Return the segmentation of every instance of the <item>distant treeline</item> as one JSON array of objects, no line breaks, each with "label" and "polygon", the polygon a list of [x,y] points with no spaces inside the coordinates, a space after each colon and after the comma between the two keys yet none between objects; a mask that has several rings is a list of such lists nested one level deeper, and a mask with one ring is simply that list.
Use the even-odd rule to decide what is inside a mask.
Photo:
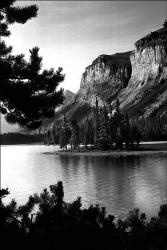
[{"label": "distant treeline", "polygon": [[118,99],[116,100],[115,107],[115,111],[113,114],[113,109],[110,103],[103,106],[104,107],[99,107],[97,97],[96,99],[96,103],[93,109],[92,115],[86,117],[86,119],[79,124],[76,120],[68,121],[64,114],[64,122],[63,122],[57,126],[52,126],[43,136],[44,144],[50,145],[59,144],[62,149],[67,149],[67,145],[71,143],[71,149],[79,149],[79,144],[84,144],[86,149],[88,144],[94,145],[95,149],[105,150],[112,149],[138,149],[140,141],[167,140],[167,116],[160,117],[160,115],[153,117],[144,118],[143,116],[136,116],[133,120],[129,118],[128,113],[120,108],[120,103]]},{"label": "distant treeline", "polygon": [[1,145],[5,145],[22,144],[26,144],[37,143],[41,143],[42,141],[42,139],[40,135],[31,135],[16,133],[3,133],[5,134],[0,134],[0,143]]}]

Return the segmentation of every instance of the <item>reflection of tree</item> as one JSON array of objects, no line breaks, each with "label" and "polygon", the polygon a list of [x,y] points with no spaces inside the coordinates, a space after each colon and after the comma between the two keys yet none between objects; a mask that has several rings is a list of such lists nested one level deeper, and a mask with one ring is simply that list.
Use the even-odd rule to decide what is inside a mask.
[{"label": "reflection of tree", "polygon": [[132,183],[129,179],[129,176],[135,176],[135,157],[131,157],[91,157],[89,163],[92,167],[91,168],[91,173],[94,177],[95,191],[97,201],[103,201],[103,203],[106,207],[111,213],[122,214],[122,209],[124,209],[126,213],[130,207],[135,207],[135,202],[134,204],[135,199],[132,187]]},{"label": "reflection of tree", "polygon": [[63,174],[63,178],[67,179],[67,176],[69,176],[69,172],[72,176],[76,176],[77,172],[79,171],[80,165],[80,156],[76,156],[64,155],[59,155],[60,165],[61,163],[63,173],[61,174]]}]

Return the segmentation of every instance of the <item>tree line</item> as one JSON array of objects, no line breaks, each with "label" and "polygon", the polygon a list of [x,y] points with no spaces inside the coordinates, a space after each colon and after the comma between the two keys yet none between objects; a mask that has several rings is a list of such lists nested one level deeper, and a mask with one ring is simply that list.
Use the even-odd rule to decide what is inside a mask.
[{"label": "tree line", "polygon": [[40,143],[44,142],[43,141],[41,136],[36,134],[35,135],[31,135],[18,133],[3,133],[5,134],[0,134],[0,144],[3,145],[8,145],[23,144]]},{"label": "tree line", "polygon": [[77,120],[68,121],[65,114],[63,121],[59,126],[55,126],[51,129],[45,134],[43,136],[44,143],[49,145],[52,144],[59,144],[61,148],[66,149],[68,144],[70,144],[72,149],[79,149],[79,144],[83,144],[87,150],[89,144],[92,148],[104,150],[113,149],[131,149],[138,148],[141,140],[147,141],[158,140],[167,140],[167,129],[165,125],[167,121],[165,116],[155,116],[146,118],[142,116],[138,117],[138,116],[130,119],[126,111],[121,110],[120,105],[119,99],[117,98],[114,111],[110,103],[103,106],[104,107],[99,107],[97,97],[96,102],[93,108],[93,115],[86,116],[85,120],[78,125]]},{"label": "tree line", "polygon": [[60,148],[67,148],[67,144],[71,144],[71,148],[74,149],[79,148],[79,144],[84,144],[86,149],[88,144],[92,145],[97,149],[107,150],[108,149],[122,149],[124,146],[126,149],[133,148],[135,144],[138,148],[140,139],[140,133],[136,125],[130,125],[128,114],[121,112],[119,99],[116,100],[116,105],[114,115],[112,111],[111,105],[104,105],[103,107],[99,107],[97,97],[96,99],[96,103],[93,109],[93,116],[91,119],[87,117],[84,122],[78,125],[76,120],[72,120],[71,122],[67,121],[67,120],[65,115],[63,123],[58,126],[53,127],[53,129],[49,131],[43,136],[45,144],[60,144]]}]

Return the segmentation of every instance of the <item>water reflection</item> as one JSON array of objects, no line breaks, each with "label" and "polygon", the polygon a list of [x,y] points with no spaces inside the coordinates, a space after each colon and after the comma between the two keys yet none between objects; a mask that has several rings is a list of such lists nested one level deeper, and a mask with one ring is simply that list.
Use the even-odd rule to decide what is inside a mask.
[{"label": "water reflection", "polygon": [[98,203],[106,207],[109,212],[117,215],[124,216],[131,208],[138,207],[148,214],[153,215],[157,212],[161,203],[167,202],[167,157],[163,156],[146,156],[106,157],[69,156],[61,156],[53,154],[42,154],[47,151],[51,153],[55,150],[53,147],[37,146],[12,146],[8,147],[2,147],[2,187],[8,187],[11,191],[10,199],[15,196],[19,203],[24,203],[30,194],[37,192],[41,192],[43,188],[55,183],[60,180],[63,181],[65,190],[65,200],[72,201],[78,196],[82,196],[82,200],[83,206],[87,206],[92,203]]}]

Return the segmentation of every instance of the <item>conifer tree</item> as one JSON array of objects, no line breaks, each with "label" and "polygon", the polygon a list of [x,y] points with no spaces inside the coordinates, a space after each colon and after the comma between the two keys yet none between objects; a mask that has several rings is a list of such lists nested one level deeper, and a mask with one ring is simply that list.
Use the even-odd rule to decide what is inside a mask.
[{"label": "conifer tree", "polygon": [[90,119],[88,122],[88,143],[92,144],[90,145],[94,144],[94,132],[93,119]]},{"label": "conifer tree", "polygon": [[78,148],[79,151],[79,127],[76,120],[72,120],[71,125],[71,144],[73,148],[74,149]]},{"label": "conifer tree", "polygon": [[127,113],[126,113],[124,118],[121,123],[121,137],[123,141],[124,143],[125,141],[126,147],[127,148],[128,148],[130,140],[130,130],[129,117]]},{"label": "conifer tree", "polygon": [[163,24],[163,27],[166,28],[167,28],[167,19],[166,19]]},{"label": "conifer tree", "polygon": [[115,141],[117,148],[122,149],[123,143],[122,137],[121,134],[121,130],[120,126],[117,126],[115,137]]},{"label": "conifer tree", "polygon": [[134,142],[138,143],[137,144],[137,149],[139,147],[139,143],[140,139],[141,136],[138,128],[136,127],[138,126],[132,126],[130,129],[130,134],[131,148],[135,147],[134,146]]},{"label": "conifer tree", "polygon": [[98,100],[96,96],[95,107],[95,127],[94,136],[95,148],[97,145],[96,146],[99,136],[99,122],[100,124],[99,119],[99,111]]},{"label": "conifer tree", "polygon": [[[63,102],[63,90],[55,91],[60,82],[64,81],[64,74],[62,74],[62,68],[59,68],[55,73],[53,69],[41,71],[42,65],[42,57],[39,56],[39,50],[38,46],[30,50],[30,57],[29,62],[26,61],[23,54],[15,56],[10,55],[12,47],[7,47],[4,41],[0,41],[0,112],[5,115],[5,120],[11,124],[18,124],[23,127],[27,127],[29,129],[37,129],[41,124],[43,119],[52,117],[54,115],[55,107]],[[10,36],[10,32],[8,29],[9,24],[16,23],[25,23],[31,18],[37,16],[37,11],[38,9],[36,5],[32,5],[27,7],[14,7],[15,0],[6,0],[4,1],[0,1],[0,37]]]},{"label": "conifer tree", "polygon": [[97,141],[98,143],[98,148],[103,149],[104,149],[104,150],[109,148],[109,137],[107,131],[108,133],[107,128],[107,119],[106,115],[107,116],[105,107],[102,109],[101,107],[100,114],[100,119],[99,132],[99,136]]},{"label": "conifer tree", "polygon": [[71,134],[70,129],[67,122],[66,116],[64,114],[64,122],[62,126],[60,128],[60,137],[59,139],[60,147],[63,148],[64,151],[64,146],[67,151],[67,145],[69,142],[69,141]]},{"label": "conifer tree", "polygon": [[122,148],[122,144],[121,131],[121,123],[123,119],[123,116],[121,112],[119,99],[117,97],[115,106],[114,121],[114,140],[118,148]]},{"label": "conifer tree", "polygon": [[117,117],[117,122],[119,123],[122,117],[121,116],[121,112],[119,99],[117,97],[116,101],[115,112],[116,110],[115,115],[116,119]]},{"label": "conifer tree", "polygon": [[88,128],[89,124],[88,123],[88,116],[84,124],[84,129],[83,127],[84,131],[83,129],[84,135],[84,139],[83,137],[84,141],[84,143],[86,150],[87,148],[87,146],[89,138],[89,134],[90,132]]},{"label": "conifer tree", "polygon": [[108,123],[108,129],[109,143],[110,148],[114,147],[113,146],[113,144],[115,137],[115,126],[116,128],[114,120],[114,116],[110,113],[110,115]]}]

